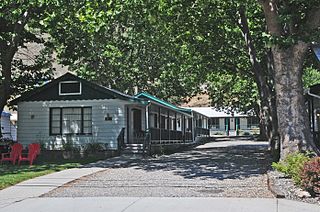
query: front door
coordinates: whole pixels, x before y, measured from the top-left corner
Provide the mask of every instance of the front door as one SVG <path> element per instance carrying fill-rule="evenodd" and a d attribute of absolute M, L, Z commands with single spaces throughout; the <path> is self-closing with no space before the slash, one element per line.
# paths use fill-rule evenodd
<path fill-rule="evenodd" d="M 132 136 L 130 140 L 130 143 L 143 143 L 144 135 L 144 133 L 142 129 L 142 111 L 139 109 L 132 109 Z"/>
<path fill-rule="evenodd" d="M 137 109 L 133 109 L 132 112 L 133 110 L 133 128 L 134 132 L 141 132 L 142 130 L 141 115 L 141 110 Z"/>

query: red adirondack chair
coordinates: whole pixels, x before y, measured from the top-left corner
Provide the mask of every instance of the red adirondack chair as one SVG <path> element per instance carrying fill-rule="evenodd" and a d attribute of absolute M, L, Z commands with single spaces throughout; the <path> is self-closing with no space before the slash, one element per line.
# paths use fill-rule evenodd
<path fill-rule="evenodd" d="M 11 161 L 14 166 L 16 162 L 19 158 L 22 152 L 23 147 L 22 144 L 17 143 L 12 145 L 11 150 L 9 153 L 2 153 L 1 155 L 1 159 L 0 163 L 2 163 L 4 161 Z"/>
<path fill-rule="evenodd" d="M 32 144 L 29 144 L 28 147 L 28 153 L 26 154 L 21 154 L 18 160 L 18 165 L 20 165 L 21 161 L 29 161 L 30 167 L 33 163 L 33 162 L 38 154 L 40 153 L 40 146 Z"/>
<path fill-rule="evenodd" d="M 39 155 L 40 153 L 40 144 L 38 143 L 32 143 L 32 144 L 36 150 L 36 154 Z"/>

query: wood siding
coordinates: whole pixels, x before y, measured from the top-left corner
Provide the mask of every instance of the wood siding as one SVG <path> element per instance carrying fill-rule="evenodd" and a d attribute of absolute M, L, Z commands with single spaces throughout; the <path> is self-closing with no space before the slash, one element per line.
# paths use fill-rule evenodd
<path fill-rule="evenodd" d="M 18 141 L 25 145 L 34 142 L 55 142 L 57 147 L 61 146 L 62 140 L 66 137 L 61 135 L 53 136 L 49 136 L 49 109 L 53 107 L 92 107 L 92 135 L 74 135 L 73 139 L 77 144 L 81 145 L 91 141 L 105 143 L 108 149 L 117 149 L 117 138 L 122 128 L 126 128 L 126 117 L 125 104 L 132 104 L 128 101 L 116 99 L 109 99 L 107 100 L 90 100 L 68 101 L 56 101 L 22 102 L 18 104 Z M 105 121 L 105 117 L 109 115 L 113 119 Z"/>

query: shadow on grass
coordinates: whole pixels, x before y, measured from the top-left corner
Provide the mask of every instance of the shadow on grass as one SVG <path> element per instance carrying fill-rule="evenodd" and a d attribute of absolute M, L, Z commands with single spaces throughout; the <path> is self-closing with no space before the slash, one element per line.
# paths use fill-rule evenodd
<path fill-rule="evenodd" d="M 29 166 L 31 165 L 25 165 L 28 163 L 24 163 L 20 165 L 13 165 L 10 163 L 5 163 L 1 165 L 0 166 L 0 176 L 2 176 L 10 174 L 19 174 L 29 172 L 40 172 L 48 170 L 57 171 L 59 171 L 65 169 L 78 167 L 85 164 L 94 162 L 102 158 L 88 157 L 90 158 L 67 159 L 69 160 L 58 160 L 44 161 L 36 160 L 34 164 L 35 165 Z"/>

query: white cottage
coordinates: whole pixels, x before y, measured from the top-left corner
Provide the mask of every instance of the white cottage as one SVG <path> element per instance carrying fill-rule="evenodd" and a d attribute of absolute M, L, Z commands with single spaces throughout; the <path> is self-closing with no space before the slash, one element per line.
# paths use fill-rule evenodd
<path fill-rule="evenodd" d="M 80 78 L 70 73 L 64 75 L 43 86 L 26 93 L 12 102 L 18 106 L 18 141 L 25 145 L 34 142 L 41 142 L 50 143 L 50 146 L 60 147 L 69 140 L 80 145 L 90 142 L 94 142 L 103 143 L 109 150 L 119 150 L 130 144 L 155 145 L 169 143 L 177 143 L 194 142 L 197 136 L 202 136 L 206 133 L 208 135 L 208 125 L 198 126 L 198 128 L 207 128 L 198 133 L 199 129 L 195 129 L 194 118 L 191 110 L 180 108 L 146 93 L 142 93 L 136 96 L 129 96 L 118 91 L 101 86 Z"/>
<path fill-rule="evenodd" d="M 191 107 L 192 111 L 195 111 L 209 118 L 209 127 L 211 135 L 228 135 L 233 136 L 240 135 L 259 134 L 259 120 L 256 116 L 249 114 L 240 113 L 234 112 L 229 112 L 217 109 L 213 107 Z"/>

